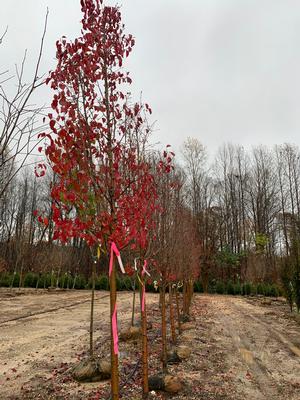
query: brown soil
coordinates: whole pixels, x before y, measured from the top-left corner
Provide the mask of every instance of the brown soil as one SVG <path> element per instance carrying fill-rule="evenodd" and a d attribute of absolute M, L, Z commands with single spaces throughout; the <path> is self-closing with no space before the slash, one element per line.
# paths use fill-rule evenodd
<path fill-rule="evenodd" d="M 195 329 L 187 331 L 192 339 L 188 344 L 192 350 L 191 358 L 179 364 L 169 366 L 169 372 L 177 375 L 183 382 L 183 391 L 172 399 L 227 400 L 300 400 L 300 326 L 290 315 L 284 301 L 274 299 L 269 303 L 259 298 L 246 298 L 223 296 L 196 295 L 192 309 L 195 319 Z M 86 291 L 57 291 L 53 292 L 29 290 L 19 291 L 0 290 L 0 400 L 53 399 L 109 399 L 109 382 L 84 384 L 72 381 L 69 369 L 85 355 L 88 345 L 90 293 Z M 139 360 L 139 342 L 120 343 L 120 367 L 122 399 L 131 400 L 141 399 L 140 387 L 141 383 Z M 96 292 L 95 325 L 96 352 L 100 358 L 109 358 L 109 298 L 107 292 Z M 160 369 L 159 310 L 157 305 L 158 295 L 150 294 L 146 297 L 149 305 L 149 318 L 154 327 L 149 331 L 150 353 L 150 374 L 156 374 Z M 122 292 L 118 296 L 119 323 L 121 330 L 129 323 L 131 294 Z M 158 392 L 151 394 L 150 399 L 162 399 L 170 396 Z"/>

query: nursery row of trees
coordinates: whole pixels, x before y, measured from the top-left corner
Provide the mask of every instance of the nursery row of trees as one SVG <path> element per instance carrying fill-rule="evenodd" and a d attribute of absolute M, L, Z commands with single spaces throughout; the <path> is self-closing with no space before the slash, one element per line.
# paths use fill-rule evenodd
<path fill-rule="evenodd" d="M 0 139 L 0 186 L 0 268 L 18 274 L 21 287 L 28 271 L 59 276 L 85 274 L 90 276 L 92 286 L 89 367 L 95 367 L 93 326 L 96 277 L 100 271 L 108 275 L 110 294 L 111 378 L 111 394 L 113 399 L 119 399 L 118 337 L 117 318 L 117 273 L 128 274 L 140 288 L 141 348 L 143 391 L 145 398 L 149 390 L 146 285 L 154 280 L 160 292 L 162 355 L 162 371 L 167 374 L 167 318 L 166 295 L 168 291 L 171 341 L 176 344 L 177 333 L 181 332 L 181 318 L 189 315 L 195 280 L 200 276 L 205 291 L 212 279 L 237 284 L 241 281 L 270 282 L 278 279 L 279 264 L 293 266 L 291 275 L 283 275 L 297 283 L 299 221 L 300 203 L 298 195 L 299 150 L 289 145 L 278 147 L 273 151 L 260 147 L 247 154 L 241 147 L 223 146 L 212 165 L 208 168 L 206 151 L 197 139 L 188 139 L 183 146 L 183 166 L 176 164 L 170 144 L 162 153 L 153 151 L 149 143 L 151 128 L 148 119 L 152 112 L 148 104 L 134 101 L 127 89 L 132 79 L 122 68 L 134 45 L 134 37 L 125 34 L 119 8 L 104 5 L 102 0 L 81 0 L 82 18 L 81 36 L 70 42 L 65 36 L 56 42 L 57 66 L 41 84 L 48 84 L 53 93 L 52 103 L 45 118 L 48 127 L 34 138 L 43 143 L 36 149 L 45 157 L 35 167 L 35 175 L 28 168 L 18 175 L 20 148 L 27 149 L 25 160 L 32 148 L 31 134 L 36 131 L 34 123 L 39 114 L 39 109 L 30 110 L 27 106 L 30 96 L 38 87 L 38 64 L 33 83 L 23 95 L 24 86 L 21 82 L 16 107 L 3 96 L 8 108 L 4 112 L 2 133 Z"/>
<path fill-rule="evenodd" d="M 242 282 L 277 282 L 282 274 L 282 283 L 296 279 L 299 267 L 299 216 L 300 210 L 299 189 L 299 149 L 294 145 L 286 144 L 270 148 L 260 146 L 246 152 L 243 146 L 223 145 L 209 164 L 207 151 L 198 140 L 189 138 L 182 146 L 181 163 L 171 161 L 177 167 L 168 177 L 169 182 L 165 182 L 156 169 L 160 156 L 149 147 L 151 125 L 146 119 L 152 111 L 147 104 L 135 103 L 131 97 L 120 92 L 113 95 L 101 92 L 101 87 L 95 96 L 105 96 L 113 104 L 111 128 L 115 131 L 118 123 L 122 133 L 121 141 L 130 147 L 135 147 L 138 160 L 146 160 L 157 183 L 163 187 L 157 190 L 168 194 L 160 196 L 170 218 L 178 226 L 178 220 L 168 203 L 169 189 L 168 184 L 172 189 L 172 195 L 181 211 L 193 226 L 199 252 L 199 265 L 202 283 L 206 291 L 211 280 Z M 10 92 L 5 86 L 12 76 L 4 67 L 0 71 L 0 94 L 2 105 L 0 114 L 0 270 L 21 273 L 31 271 L 40 273 L 54 270 L 58 273 L 91 274 L 93 259 L 85 238 L 73 234 L 67 245 L 55 239 L 55 203 L 62 201 L 59 189 L 54 199 L 52 189 L 60 178 L 58 168 L 49 168 L 44 179 L 38 179 L 26 164 L 33 160 L 32 151 L 42 150 L 40 133 L 45 122 L 42 116 L 48 115 L 51 121 L 51 130 L 56 131 L 53 113 L 42 107 L 30 105 L 32 97 L 45 82 L 40 76 L 40 65 L 47 22 L 47 15 L 35 69 L 30 83 L 26 84 L 23 77 L 26 61 L 26 54 L 20 67 L 16 69 L 16 92 L 9 97 Z M 65 85 L 63 100 L 73 97 L 78 103 L 71 113 L 73 121 L 79 118 L 75 111 L 87 100 L 88 83 L 82 81 L 82 73 L 82 65 L 71 74 L 79 74 L 77 88 L 70 88 L 68 78 L 64 84 L 58 77 L 57 86 Z M 59 157 L 65 157 L 64 169 L 68 170 L 78 160 L 70 150 L 75 145 L 71 141 L 68 145 L 69 159 L 61 152 L 56 152 L 51 160 L 48 153 L 48 162 L 53 166 Z M 116 83 L 128 84 L 132 81 L 128 74 L 118 71 L 113 78 Z M 107 119 L 105 105 L 93 105 L 99 119 Z M 129 54 L 135 39 L 129 35 L 124 48 L 125 56 Z M 47 224 L 40 224 L 34 214 L 35 209 L 40 211 Z M 171 237 L 178 230 L 168 231 L 169 243 L 179 245 Z M 58 56 L 63 54 L 64 38 L 58 49 Z M 117 104 L 114 96 L 118 96 L 124 101 L 122 106 Z M 75 186 L 82 183 L 76 174 L 73 178 Z M 59 98 L 57 94 L 52 103 L 54 110 Z M 71 51 L 81 51 L 78 42 Z M 44 174 L 44 164 L 39 163 L 38 167 Z M 87 200 L 94 203 L 91 197 L 85 200 L 85 206 L 88 210 Z M 62 113 L 66 112 L 69 103 L 65 103 Z M 3 32 L 0 42 L 6 40 Z M 97 79 L 91 75 L 85 79 Z M 115 83 L 107 81 L 107 86 Z M 123 63 L 119 56 L 118 63 Z M 104 77 L 96 74 L 98 79 Z"/>
<path fill-rule="evenodd" d="M 146 295 L 145 287 L 148 279 L 155 280 L 160 289 L 162 336 L 162 370 L 167 371 L 166 290 L 169 294 L 172 336 L 174 340 L 176 334 L 172 294 L 182 284 L 183 314 L 188 314 L 192 296 L 193 284 L 199 273 L 199 250 L 192 213 L 184 202 L 183 187 L 180 175 L 174 168 L 173 162 L 174 154 L 168 145 L 161 156 L 148 150 L 148 139 L 150 132 L 147 116 L 153 112 L 147 103 L 134 102 L 128 92 L 127 86 L 131 84 L 131 77 L 121 68 L 134 47 L 134 37 L 125 34 L 118 7 L 104 6 L 102 0 L 81 0 L 82 18 L 81 36 L 72 41 L 62 38 L 56 42 L 57 65 L 44 82 L 54 91 L 50 111 L 47 116 L 48 128 L 36 137 L 44 143 L 37 149 L 46 159 L 35 166 L 35 178 L 25 175 L 16 188 L 12 166 L 7 170 L 8 160 L 13 163 L 4 135 L 2 172 L 8 171 L 7 176 L 3 173 L 1 200 L 1 229 L 2 269 L 8 269 L 11 262 L 21 275 L 30 268 L 45 270 L 50 266 L 44 263 L 45 253 L 52 262 L 51 252 L 58 254 L 59 269 L 65 261 L 64 256 L 77 257 L 75 268 L 86 269 L 86 264 L 80 264 L 86 251 L 91 262 L 92 295 L 91 300 L 89 368 L 97 370 L 94 349 L 94 297 L 97 267 L 100 262 L 104 263 L 108 273 L 110 290 L 111 384 L 111 398 L 119 399 L 119 386 L 117 308 L 117 272 L 118 266 L 123 274 L 134 275 L 139 282 L 142 330 L 142 361 L 143 393 L 146 397 L 148 392 L 148 365 Z M 122 259 L 126 262 L 124 270 Z"/>

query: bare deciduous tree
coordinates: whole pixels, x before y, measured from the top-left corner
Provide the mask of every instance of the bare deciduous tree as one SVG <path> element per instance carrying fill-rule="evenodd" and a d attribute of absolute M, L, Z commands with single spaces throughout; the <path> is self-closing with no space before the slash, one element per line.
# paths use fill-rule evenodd
<path fill-rule="evenodd" d="M 40 86 L 44 84 L 44 80 L 40 75 L 40 66 L 47 25 L 48 11 L 47 11 L 38 55 L 32 79 L 30 83 L 25 83 L 24 74 L 26 59 L 26 50 L 20 67 L 15 66 L 15 76 L 10 76 L 7 70 L 0 72 L 0 102 L 1 100 L 0 112 L 0 200 L 2 198 L 9 184 L 28 160 L 29 156 L 38 143 L 37 134 L 41 128 L 40 116 L 43 110 L 42 106 L 33 105 L 30 103 L 35 92 Z M 8 92 L 7 83 L 16 78 L 16 86 L 15 93 L 9 96 Z M 7 28 L 4 33 L 0 38 L 1 45 L 7 31 Z"/>

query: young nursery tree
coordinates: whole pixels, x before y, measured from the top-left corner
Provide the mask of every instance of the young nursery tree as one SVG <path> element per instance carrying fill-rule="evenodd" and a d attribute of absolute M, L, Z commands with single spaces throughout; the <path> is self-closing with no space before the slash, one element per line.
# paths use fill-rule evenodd
<path fill-rule="evenodd" d="M 51 190 L 53 201 L 54 240 L 58 239 L 64 242 L 74 237 L 83 238 L 93 251 L 100 246 L 108 254 L 113 248 L 116 253 L 127 245 L 144 247 L 148 226 L 147 222 L 155 208 L 155 202 L 144 201 L 155 196 L 155 183 L 149 164 L 138 155 L 133 136 L 144 124 L 141 108 L 146 112 L 152 113 L 148 105 L 132 104 L 126 95 L 126 84 L 132 83 L 129 75 L 122 70 L 123 62 L 130 53 L 134 44 L 133 35 L 125 35 L 119 8 L 105 6 L 102 0 L 80 0 L 83 14 L 81 36 L 70 42 L 64 37 L 57 42 L 57 67 L 50 75 L 47 81 L 55 92 L 52 103 L 53 112 L 48 114 L 51 133 L 42 133 L 49 141 L 45 151 L 53 170 L 58 178 Z M 116 269 L 113 261 L 110 265 L 111 358 L 112 366 L 112 399 L 119 399 L 118 348 L 116 331 Z M 45 166 L 39 163 L 35 172 L 39 175 L 45 175 Z"/>

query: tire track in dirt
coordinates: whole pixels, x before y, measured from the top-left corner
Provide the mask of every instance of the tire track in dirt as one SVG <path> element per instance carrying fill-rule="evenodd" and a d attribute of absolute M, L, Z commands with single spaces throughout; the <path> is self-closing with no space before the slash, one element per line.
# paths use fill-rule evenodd
<path fill-rule="evenodd" d="M 254 356 L 253 346 L 247 338 L 245 332 L 241 332 L 241 326 L 237 323 L 240 318 L 234 318 L 234 312 L 240 312 L 238 308 L 234 307 L 235 310 L 230 309 L 233 304 L 227 300 L 226 305 L 228 309 L 228 313 L 224 314 L 221 318 L 221 322 L 232 340 L 233 344 L 243 361 L 247 366 L 249 373 L 247 372 L 248 379 L 252 381 L 256 388 L 262 395 L 261 399 L 276 399 L 278 394 L 277 382 L 271 377 L 265 365 Z M 259 337 L 264 337 L 264 331 L 261 327 L 257 327 L 256 334 L 259 332 Z M 258 344 L 255 340 L 254 347 Z M 257 397 L 258 400 L 261 397 Z"/>
<path fill-rule="evenodd" d="M 230 353 L 233 350 L 227 349 L 227 358 L 230 364 L 232 364 L 236 370 L 240 369 L 242 372 L 240 378 L 237 375 L 237 385 L 241 385 L 238 381 L 242 377 L 247 377 L 244 380 L 245 399 L 266 400 L 272 399 L 277 400 L 295 400 L 300 398 L 298 389 L 300 369 L 299 359 L 300 353 L 300 349 L 291 342 L 287 336 L 288 332 L 282 323 L 272 323 L 266 319 L 258 303 L 249 305 L 244 299 L 238 298 L 223 298 L 221 297 L 217 300 L 213 298 L 213 303 L 222 310 L 222 314 L 219 313 L 219 322 L 223 326 L 225 335 L 229 337 L 234 347 L 238 353 L 240 361 Z"/>
<path fill-rule="evenodd" d="M 62 306 L 52 308 L 32 313 L 30 312 L 27 314 L 16 317 L 6 320 L 0 322 L 0 326 L 13 322 L 29 318 L 33 318 L 33 317 L 58 311 L 62 309 L 65 309 L 74 307 L 80 305 L 84 303 L 91 302 L 91 299 L 86 299 L 87 295 L 82 298 L 83 300 L 71 303 L 72 304 L 66 304 Z M 99 298 L 96 298 L 95 301 L 103 299 L 109 297 L 109 295 L 106 295 Z"/>
<path fill-rule="evenodd" d="M 248 315 L 245 309 L 243 313 L 246 318 L 250 318 L 257 323 L 263 326 L 268 331 L 269 331 L 270 335 L 273 336 L 284 345 L 295 355 L 299 357 L 300 357 L 300 348 L 295 345 L 288 339 L 279 332 L 274 326 L 270 327 L 270 324 L 265 323 L 262 319 L 262 318 L 249 314 Z M 236 309 L 237 308 L 239 307 L 237 305 L 232 303 Z M 240 304 L 241 307 L 243 307 L 243 304 Z"/>

